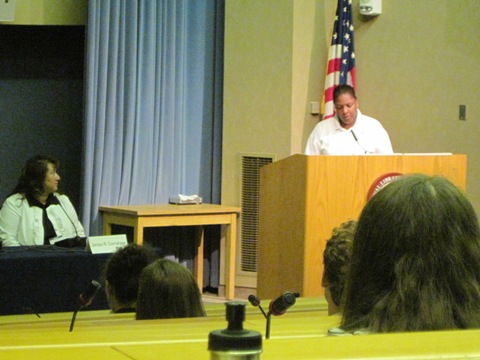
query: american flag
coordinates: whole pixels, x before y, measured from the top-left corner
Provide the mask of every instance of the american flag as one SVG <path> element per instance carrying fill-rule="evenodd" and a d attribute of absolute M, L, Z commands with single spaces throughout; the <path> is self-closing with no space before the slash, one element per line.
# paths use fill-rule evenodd
<path fill-rule="evenodd" d="M 332 34 L 331 46 L 330 46 L 325 83 L 325 90 L 323 100 L 323 110 L 322 108 L 323 119 L 334 117 L 333 91 L 336 85 L 348 84 L 356 88 L 355 52 L 354 54 L 354 29 L 352 17 L 352 0 L 338 0 L 336 14 Z"/>

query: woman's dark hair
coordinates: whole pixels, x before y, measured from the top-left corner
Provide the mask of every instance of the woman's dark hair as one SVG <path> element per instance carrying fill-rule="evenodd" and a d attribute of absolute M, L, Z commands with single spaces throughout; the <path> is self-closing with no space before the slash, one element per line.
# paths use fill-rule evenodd
<path fill-rule="evenodd" d="M 126 305 L 131 304 L 135 304 L 137 298 L 139 285 L 139 278 L 141 273 L 144 268 L 158 258 L 155 250 L 147 245 L 141 245 L 132 243 L 116 251 L 106 262 L 103 273 L 104 280 L 108 281 L 110 287 L 117 301 L 122 304 Z"/>
<path fill-rule="evenodd" d="M 51 163 L 56 170 L 60 166 L 58 161 L 49 157 L 41 155 L 37 155 L 27 160 L 27 161 L 23 168 L 19 179 L 14 189 L 10 194 L 11 195 L 18 193 L 32 196 L 36 198 L 42 194 L 44 190 L 44 183 L 46 175 L 48 171 L 48 165 Z"/>
<path fill-rule="evenodd" d="M 205 316 L 201 295 L 195 279 L 187 268 L 176 262 L 166 259 L 159 259 L 145 267 L 140 278 L 139 292 L 137 300 L 136 320 L 149 319 L 178 318 L 197 317 Z"/>
<path fill-rule="evenodd" d="M 342 328 L 349 331 L 362 328 L 375 332 L 418 331 L 475 328 L 480 327 L 480 232 L 477 217 L 473 207 L 462 191 L 445 178 L 416 175 L 403 176 L 387 185 L 369 200 L 362 212 L 356 229 L 343 309 Z"/>
<path fill-rule="evenodd" d="M 334 103 L 336 102 L 338 97 L 341 95 L 345 94 L 349 94 L 354 98 L 356 99 L 355 89 L 351 86 L 346 84 L 342 84 L 344 85 L 339 85 L 334 88 L 333 97 Z"/>

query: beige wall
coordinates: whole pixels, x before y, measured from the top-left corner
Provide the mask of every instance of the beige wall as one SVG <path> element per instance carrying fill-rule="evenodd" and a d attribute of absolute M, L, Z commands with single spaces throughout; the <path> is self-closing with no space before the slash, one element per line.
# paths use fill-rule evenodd
<path fill-rule="evenodd" d="M 480 31 L 480 1 L 474 0 L 453 1 L 445 0 L 383 0 L 383 15 L 370 19 L 359 18 L 358 0 L 354 0 L 355 43 L 357 59 L 357 90 L 362 111 L 380 120 L 389 133 L 395 152 L 450 152 L 468 154 L 467 193 L 480 215 L 480 155 L 477 144 L 480 139 L 480 105 L 477 101 L 480 81 L 480 39 L 477 35 Z M 239 205 L 239 173 L 238 159 L 239 153 L 274 154 L 277 160 L 303 151 L 308 136 L 319 118 L 308 113 L 310 101 L 321 101 L 327 53 L 336 0 L 226 0 L 223 173 L 222 178 L 222 200 L 224 204 Z M 458 104 L 468 104 L 468 116 L 466 121 L 458 120 Z"/>
<path fill-rule="evenodd" d="M 226 7 L 225 52 L 225 64 L 224 87 L 229 95 L 224 97 L 224 119 L 228 119 L 224 124 L 222 184 L 222 203 L 239 203 L 239 182 L 238 171 L 239 159 L 238 154 L 243 152 L 262 153 L 274 153 L 283 156 L 289 156 L 291 107 L 292 77 L 292 3 L 288 1 L 266 0 L 268 1 L 226 1 Z"/>
<path fill-rule="evenodd" d="M 86 21 L 87 8 L 88 0 L 15 0 L 15 6 L 14 21 L 10 21 L 0 22 L 0 24 L 23 25 L 85 25 Z"/>

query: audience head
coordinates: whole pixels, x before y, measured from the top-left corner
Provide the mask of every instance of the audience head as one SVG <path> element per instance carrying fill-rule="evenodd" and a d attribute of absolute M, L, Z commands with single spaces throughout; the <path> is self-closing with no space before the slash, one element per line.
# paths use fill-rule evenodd
<path fill-rule="evenodd" d="M 130 244 L 116 251 L 107 261 L 104 268 L 105 285 L 105 289 L 109 305 L 113 312 L 129 311 L 133 311 L 136 307 L 136 301 L 138 293 L 139 283 L 139 278 L 142 271 L 146 266 L 158 258 L 156 253 L 152 247 L 135 244 Z"/>
<path fill-rule="evenodd" d="M 166 259 L 159 259 L 146 267 L 141 273 L 136 315 L 137 320 L 148 319 L 176 318 L 199 317 L 205 316 L 201 295 L 195 279 L 191 273 L 187 268 L 176 262 Z"/>
<path fill-rule="evenodd" d="M 37 198 L 43 194 L 45 190 L 45 182 L 48 172 L 52 170 L 56 171 L 59 165 L 58 161 L 49 157 L 41 155 L 37 155 L 27 160 L 23 168 L 19 179 L 14 189 L 11 194 L 20 193 L 24 195 L 29 195 Z"/>
<path fill-rule="evenodd" d="M 384 187 L 369 200 L 361 214 L 356 229 L 342 315 L 342 328 L 348 331 L 363 329 L 372 332 L 418 331 L 480 327 L 480 232 L 476 214 L 471 204 L 461 190 L 444 178 L 417 174 L 399 177 Z"/>
<path fill-rule="evenodd" d="M 328 314 L 331 315 L 338 313 L 346 280 L 348 266 L 350 261 L 354 234 L 355 234 L 356 221 L 351 220 L 341 224 L 333 230 L 331 237 L 327 242 L 323 255 L 324 261 L 324 269 L 322 281 L 322 285 L 325 290 L 325 296 L 328 303 Z"/>

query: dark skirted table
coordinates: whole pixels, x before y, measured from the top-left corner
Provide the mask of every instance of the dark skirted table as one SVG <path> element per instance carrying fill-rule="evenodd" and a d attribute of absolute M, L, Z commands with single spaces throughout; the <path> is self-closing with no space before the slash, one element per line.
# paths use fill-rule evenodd
<path fill-rule="evenodd" d="M 101 272 L 106 261 L 111 254 L 92 254 L 87 252 L 82 248 L 62 248 L 49 245 L 47 246 L 36 246 L 4 247 L 0 252 L 0 315 L 21 314 L 31 313 L 35 314 L 72 311 L 77 310 L 79 294 L 83 293 L 92 280 L 100 281 Z M 109 308 L 103 287 L 97 294 L 90 305 L 84 310 L 97 310 Z"/>

